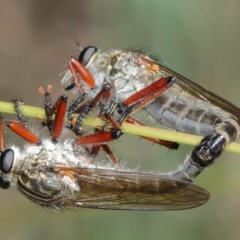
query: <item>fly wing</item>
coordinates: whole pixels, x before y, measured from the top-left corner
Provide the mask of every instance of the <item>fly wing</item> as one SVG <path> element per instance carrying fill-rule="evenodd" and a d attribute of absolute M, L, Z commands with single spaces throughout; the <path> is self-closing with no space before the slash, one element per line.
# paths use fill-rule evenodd
<path fill-rule="evenodd" d="M 105 209 L 145 210 L 173 210 L 193 208 L 201 205 L 207 202 L 209 198 L 209 193 L 205 190 L 189 182 L 175 179 L 166 176 L 140 173 L 118 171 L 99 169 L 75 169 L 73 174 L 76 176 L 80 189 L 81 189 L 76 198 L 75 206 L 79 207 Z"/>
<path fill-rule="evenodd" d="M 163 65 L 159 64 L 161 71 L 163 71 L 169 76 L 175 76 L 176 78 L 176 84 L 185 91 L 189 93 L 193 96 L 204 101 L 207 101 L 230 113 L 235 116 L 236 116 L 238 122 L 240 125 L 240 108 L 223 98 L 214 93 L 211 92 L 205 89 L 201 86 L 195 83 L 181 75 L 177 73 Z"/>

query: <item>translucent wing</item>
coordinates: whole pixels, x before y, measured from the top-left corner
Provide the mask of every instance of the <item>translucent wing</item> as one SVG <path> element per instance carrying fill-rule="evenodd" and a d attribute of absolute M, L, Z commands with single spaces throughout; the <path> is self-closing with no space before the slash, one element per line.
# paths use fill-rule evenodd
<path fill-rule="evenodd" d="M 184 91 L 188 92 L 192 95 L 199 99 L 210 102 L 215 105 L 221 108 L 237 117 L 238 122 L 240 125 L 240 108 L 218 95 L 209 91 L 209 90 L 205 89 L 201 86 L 195 83 L 181 75 L 163 65 L 159 64 L 161 71 L 164 71 L 167 75 L 176 77 L 176 82 L 175 84 L 179 85 Z"/>
<path fill-rule="evenodd" d="M 193 208 L 201 205 L 207 202 L 209 198 L 209 193 L 205 190 L 189 182 L 175 179 L 166 176 L 140 173 L 118 171 L 99 169 L 85 169 L 71 168 L 72 173 L 76 178 L 81 190 L 77 195 L 74 203 L 71 204 L 79 207 L 105 209 L 115 209 L 138 210 L 172 210 Z"/>

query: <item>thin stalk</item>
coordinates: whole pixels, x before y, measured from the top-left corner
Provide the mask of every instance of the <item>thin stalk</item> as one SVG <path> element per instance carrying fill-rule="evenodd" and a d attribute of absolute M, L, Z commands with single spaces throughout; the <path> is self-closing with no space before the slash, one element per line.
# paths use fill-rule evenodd
<path fill-rule="evenodd" d="M 128 123 L 123 123 L 122 128 L 122 132 L 124 133 L 141 136 L 154 138 L 171 141 L 176 142 L 183 144 L 191 145 L 195 146 L 200 143 L 202 137 L 200 136 L 189 134 L 168 130 L 158 128 L 154 128 L 146 126 L 135 125 Z M 37 118 L 35 117 L 44 118 L 45 116 L 45 112 L 43 108 L 35 107 L 26 105 L 22 105 L 21 108 L 25 116 L 30 117 Z M 83 122 L 83 126 L 94 127 L 98 127 L 103 125 L 104 121 L 98 118 L 91 117 L 87 117 Z M 0 113 L 16 114 L 12 103 L 4 102 L 0 101 Z M 240 154 L 240 144 L 235 142 L 234 142 L 227 145 L 225 149 L 227 151 Z"/>

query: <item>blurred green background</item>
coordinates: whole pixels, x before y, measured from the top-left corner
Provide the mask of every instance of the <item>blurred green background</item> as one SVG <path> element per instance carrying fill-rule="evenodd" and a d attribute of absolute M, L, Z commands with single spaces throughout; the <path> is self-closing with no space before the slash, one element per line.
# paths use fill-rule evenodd
<path fill-rule="evenodd" d="M 0 47 L 0 88 L 1 100 L 9 100 L 16 97 L 24 99 L 25 103 L 40 106 L 42 102 L 41 97 L 37 92 L 37 86 L 45 86 L 50 83 L 54 85 L 55 97 L 62 93 L 59 74 L 65 69 L 68 57 L 77 55 L 76 40 L 83 46 L 94 45 L 104 49 L 133 47 L 148 48 L 153 54 L 161 57 L 171 68 L 240 106 L 239 90 L 240 86 L 239 62 L 240 54 L 240 29 L 239 14 L 240 2 L 236 0 L 210 0 L 206 1 L 186 0 L 179 1 L 155 0 L 130 0 L 115 1 L 111 0 L 55 1 L 13 0 L 0 2 L 0 30 L 1 34 Z M 198 177 L 197 183 L 211 192 L 211 199 L 206 205 L 192 210 L 168 212 L 148 212 L 106 211 L 82 209 L 59 213 L 47 211 L 30 202 L 14 189 L 8 191 L 0 190 L 0 238 L 5 240 L 56 239 L 60 240 L 73 239 L 117 239 L 182 239 L 186 240 L 199 239 L 240 239 L 240 211 L 239 156 L 225 152 L 215 165 Z M 183 146 L 178 152 L 170 152 L 130 136 L 122 138 L 112 146 L 116 153 L 127 162 L 128 167 L 140 166 L 140 170 L 152 170 L 156 172 L 175 168 L 192 148 Z M 8 135 L 7 140 L 9 144 L 18 143 L 19 139 Z"/>

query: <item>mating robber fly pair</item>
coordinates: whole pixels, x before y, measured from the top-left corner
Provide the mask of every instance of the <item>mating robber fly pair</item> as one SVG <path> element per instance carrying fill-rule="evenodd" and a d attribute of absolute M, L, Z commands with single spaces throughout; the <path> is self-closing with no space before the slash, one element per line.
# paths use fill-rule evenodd
<path fill-rule="evenodd" d="M 78 60 L 71 57 L 69 61 L 69 67 L 62 80 L 65 90 L 73 90 L 76 94 L 76 100 L 67 108 L 67 97 L 62 95 L 52 107 L 50 100 L 50 89 L 45 90 L 41 88 L 41 93 L 44 93 L 46 118 L 40 121 L 48 127 L 52 140 L 48 138 L 40 139 L 25 127 L 25 120 L 21 112 L 17 100 L 14 104 L 19 121 L 11 121 L 7 123 L 8 127 L 29 142 L 21 151 L 16 147 L 4 149 L 3 139 L 3 121 L 0 122 L 0 144 L 1 148 L 0 165 L 1 174 L 0 179 L 0 187 L 8 189 L 11 183 L 15 183 L 20 191 L 34 202 L 46 207 L 59 209 L 66 207 L 85 207 L 103 209 L 152 210 L 171 210 L 192 208 L 204 204 L 209 198 L 208 192 L 192 183 L 195 177 L 211 164 L 222 152 L 225 145 L 239 138 L 240 109 L 218 96 L 206 90 L 139 51 L 118 50 L 101 51 L 92 45 L 81 50 Z M 167 174 L 155 174 L 139 173 L 124 169 L 117 165 L 115 158 L 109 149 L 107 143 L 121 136 L 121 124 L 126 121 L 136 124 L 143 124 L 133 117 L 133 112 L 145 112 L 160 124 L 173 130 L 202 135 L 203 139 L 199 145 L 194 148 L 192 152 L 178 169 Z M 81 121 L 95 106 L 100 106 L 99 116 L 112 125 L 111 129 L 97 128 L 94 133 L 89 135 L 82 134 Z M 109 155 L 116 167 L 105 165 L 101 163 L 95 164 L 90 152 L 96 154 L 101 146 Z M 75 139 L 61 139 L 63 129 L 65 126 L 76 134 Z M 147 139 L 173 149 L 177 147 L 177 143 Z M 92 149 L 88 151 L 81 145 L 92 144 Z M 65 119 L 65 115 L 67 119 L 67 125 Z"/>

